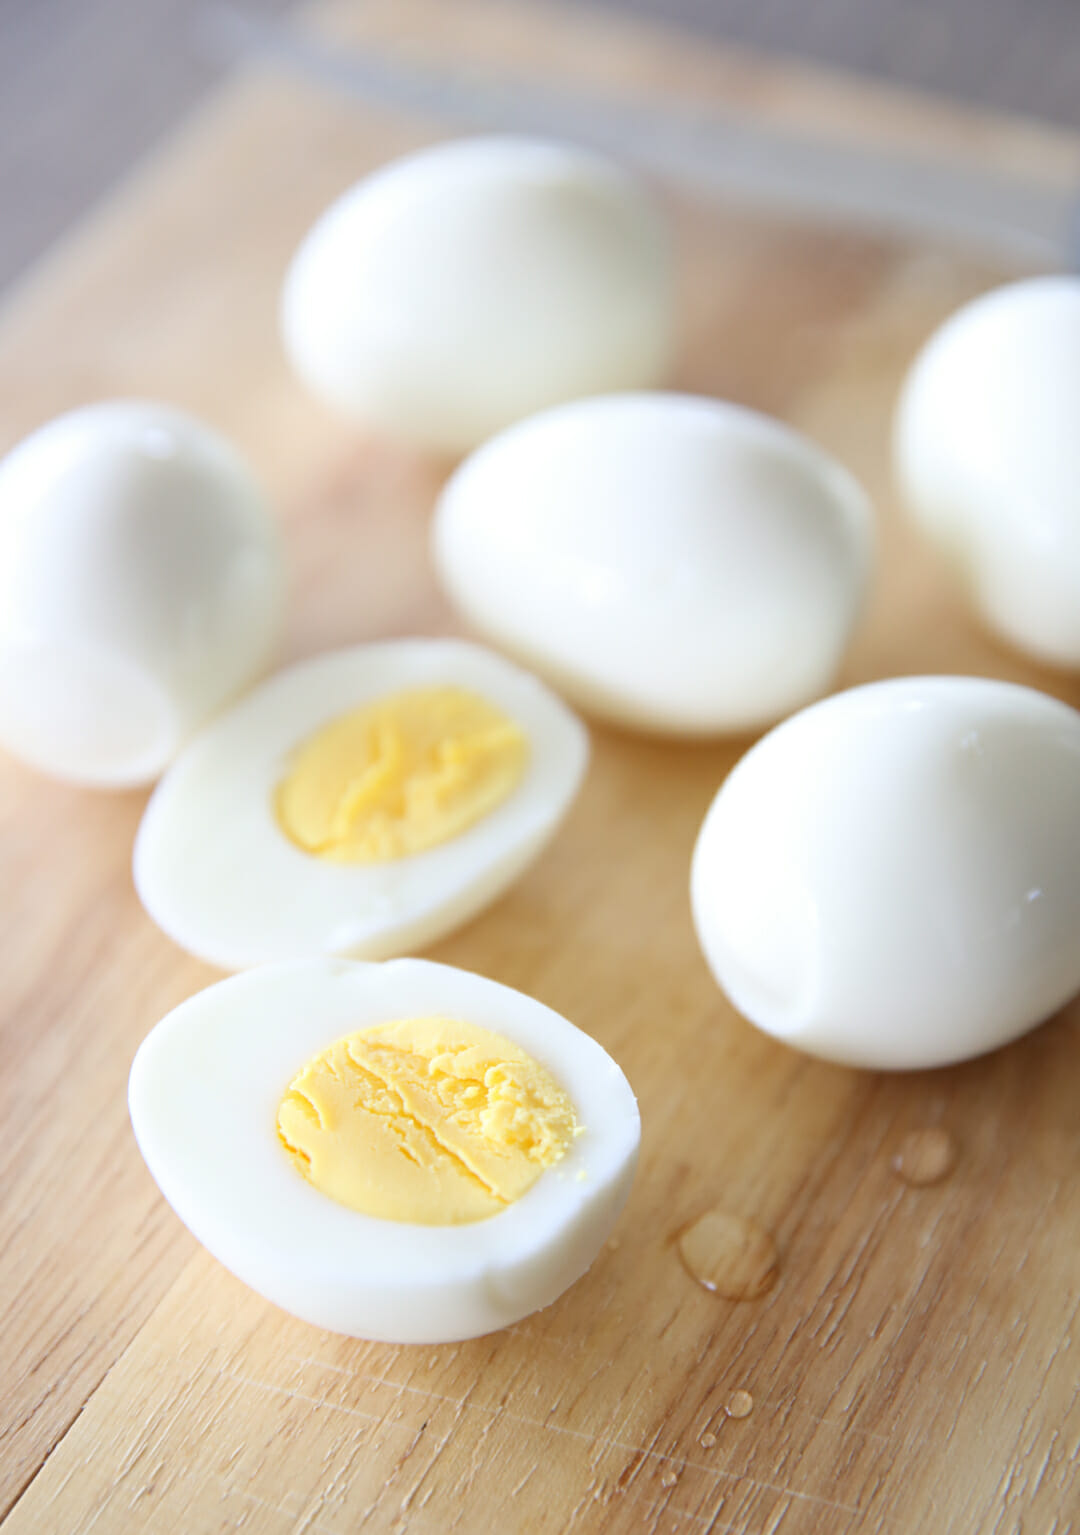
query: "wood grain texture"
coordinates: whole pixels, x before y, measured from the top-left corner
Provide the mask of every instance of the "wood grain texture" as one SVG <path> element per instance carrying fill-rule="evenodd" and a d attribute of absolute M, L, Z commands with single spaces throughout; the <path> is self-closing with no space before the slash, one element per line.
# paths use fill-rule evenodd
<path fill-rule="evenodd" d="M 173 948 L 138 910 L 127 867 L 143 796 L 77 793 L 0 761 L 1 1044 L 4 1069 L 0 1291 L 4 1296 L 1 1501 L 4 1535 L 161 1531 L 648 1531 L 878 1531 L 1065 1532 L 1076 1520 L 1080 1076 L 1075 1007 L 1023 1042 L 964 1068 L 892 1078 L 803 1060 L 741 1022 L 711 983 L 691 934 L 686 882 L 692 839 L 713 792 L 747 743 L 678 747 L 596 730 L 594 767 L 565 829 L 535 869 L 497 906 L 433 953 L 538 995 L 595 1035 L 621 1062 L 641 1100 L 645 1134 L 640 1176 L 618 1235 L 586 1278 L 549 1310 L 499 1335 L 447 1348 L 389 1348 L 323 1334 L 272 1310 L 202 1254 L 164 1205 L 140 1162 L 125 1119 L 125 1077 L 137 1042 L 159 1016 L 214 975 Z M 19 291 L 0 318 L 0 448 L 59 410 L 102 395 L 159 395 L 203 414 L 251 456 L 284 515 L 296 579 L 289 656 L 378 635 L 452 629 L 426 564 L 426 525 L 440 470 L 344 428 L 303 397 L 279 358 L 273 314 L 287 255 L 320 206 L 361 172 L 436 133 L 434 126 L 375 117 L 284 74 L 252 69 Z M 1080 687 L 999 649 L 976 629 L 941 571 L 893 512 L 887 474 L 887 428 L 898 379 L 920 340 L 957 303 L 1004 275 L 950 255 L 672 201 L 683 256 L 687 337 L 677 383 L 777 412 L 834 451 L 864 479 L 883 513 L 881 574 L 842 680 L 953 669 L 1026 680 L 1079 703 Z M 333 5 L 324 25 L 409 46 L 437 31 L 444 54 L 588 78 L 651 95 L 736 88 L 818 124 L 843 115 L 826 81 L 786 91 L 784 74 L 686 45 L 605 19 L 563 23 L 519 9 L 513 28 L 485 1 L 382 0 L 355 14 Z M 783 1254 L 779 1284 L 755 1304 L 724 1302 L 694 1285 L 677 1262 L 675 1234 L 715 1202 L 769 1226 Z M 1041 175 L 1066 165 L 1077 146 L 1020 125 L 937 121 L 935 131 L 957 154 L 997 152 Z M 935 1188 L 905 1188 L 890 1164 L 907 1131 L 942 1124 L 960 1147 L 956 1171 Z M 920 121 L 914 110 L 857 89 L 868 134 Z M 724 1411 L 734 1389 L 753 1393 L 753 1413 L 737 1421 Z"/>

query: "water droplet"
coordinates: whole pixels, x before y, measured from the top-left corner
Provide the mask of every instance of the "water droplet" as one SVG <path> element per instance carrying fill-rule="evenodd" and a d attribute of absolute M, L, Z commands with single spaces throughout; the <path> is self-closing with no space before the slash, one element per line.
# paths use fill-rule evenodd
<path fill-rule="evenodd" d="M 674 1487 L 678 1480 L 678 1472 L 672 1469 L 668 1469 L 661 1475 L 661 1485 L 667 1488 Z"/>
<path fill-rule="evenodd" d="M 908 1132 L 893 1160 L 893 1168 L 900 1178 L 910 1185 L 918 1187 L 936 1184 L 947 1177 L 955 1165 L 957 1154 L 956 1144 L 949 1132 L 942 1127 L 932 1127 Z"/>
<path fill-rule="evenodd" d="M 714 1447 L 717 1442 L 717 1436 L 711 1432 L 705 1432 L 700 1436 L 699 1443 L 702 1448 L 708 1449 Z"/>
<path fill-rule="evenodd" d="M 773 1236 L 754 1221 L 717 1209 L 707 1212 L 683 1231 L 678 1240 L 678 1249 L 683 1263 L 691 1277 L 708 1290 L 731 1300 L 752 1300 L 764 1295 L 775 1284 L 779 1271 L 779 1254 Z"/>
<path fill-rule="evenodd" d="M 749 1416 L 753 1409 L 754 1401 L 751 1393 L 742 1388 L 733 1392 L 726 1404 L 725 1410 L 728 1416 L 735 1419 L 743 1419 Z"/>

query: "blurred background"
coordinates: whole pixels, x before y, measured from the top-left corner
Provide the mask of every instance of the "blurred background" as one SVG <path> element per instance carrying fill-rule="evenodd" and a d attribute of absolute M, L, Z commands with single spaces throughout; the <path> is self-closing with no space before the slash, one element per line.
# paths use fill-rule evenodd
<path fill-rule="evenodd" d="M 300 8 L 293 0 L 249 0 L 235 9 L 196 0 L 0 0 L 0 292 L 206 94 L 238 58 L 237 12 L 274 24 Z M 593 4 L 650 17 L 725 41 L 860 74 L 1001 111 L 1021 113 L 1080 129 L 1080 5 L 1077 0 L 592 0 Z"/>

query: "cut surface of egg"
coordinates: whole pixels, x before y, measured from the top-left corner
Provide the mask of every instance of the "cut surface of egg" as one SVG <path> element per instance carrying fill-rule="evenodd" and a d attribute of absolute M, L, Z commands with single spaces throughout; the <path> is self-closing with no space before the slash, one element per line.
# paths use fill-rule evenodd
<path fill-rule="evenodd" d="M 435 564 L 449 595 L 474 629 L 544 675 L 584 710 L 633 728 L 694 736 L 744 730 L 772 720 L 823 691 L 833 676 L 859 609 L 870 564 L 871 518 L 867 500 L 848 474 L 791 429 L 751 411 L 716 401 L 677 395 L 625 394 L 568 404 L 516 425 L 473 454 L 452 476 L 439 500 L 433 532 Z"/>
<path fill-rule="evenodd" d="M 1080 667 L 1080 340 L 1080 276 L 1037 277 L 992 291 L 959 310 L 931 337 L 909 370 L 897 409 L 894 450 L 898 483 L 912 515 L 948 556 L 967 583 L 982 618 L 1006 640 L 1053 666 Z"/>
<path fill-rule="evenodd" d="M 123 787 L 153 780 L 203 721 L 265 670 L 280 634 L 284 601 L 284 565 L 279 536 L 259 489 L 237 452 L 209 428 L 169 407 L 139 402 L 110 402 L 82 408 L 46 424 L 0 462 L 0 743 L 29 764 L 56 777 L 93 786 Z"/>
<path fill-rule="evenodd" d="M 641 1132 L 635 1098 L 622 1072 L 599 1044 L 550 1009 L 517 991 L 461 970 L 420 960 L 368 963 L 311 959 L 266 967 L 217 983 L 183 1003 L 152 1030 L 137 1053 L 128 1087 L 131 1119 L 139 1147 L 163 1195 L 196 1238 L 236 1276 L 270 1301 L 317 1327 L 390 1343 L 445 1343 L 502 1328 L 551 1303 L 587 1270 L 605 1241 L 630 1189 Z"/>
<path fill-rule="evenodd" d="M 336 954 L 372 959 L 410 952 L 466 921 L 505 889 L 540 852 L 573 800 L 587 764 L 588 740 L 581 723 L 536 679 L 476 645 L 450 640 L 404 640 L 365 645 L 307 660 L 273 676 L 212 724 L 187 748 L 152 795 L 136 839 L 133 876 L 142 902 L 157 924 L 182 947 L 227 970 L 291 957 Z"/>
<path fill-rule="evenodd" d="M 673 272 L 665 228 L 641 189 L 625 172 L 603 158 L 568 145 L 511 137 L 464 139 L 427 149 L 386 166 L 345 193 L 317 222 L 294 257 L 283 291 L 281 319 L 285 348 L 298 373 L 313 392 L 358 421 L 424 447 L 451 453 L 464 452 L 514 420 L 567 398 L 660 382 L 673 346 Z"/>
<path fill-rule="evenodd" d="M 1005 1044 L 1048 1017 L 1080 989 L 1080 713 L 1031 689 L 978 678 L 930 677 L 872 683 L 819 702 L 777 727 L 742 758 L 718 792 L 702 827 L 693 857 L 691 888 L 694 921 L 706 959 L 721 986 L 745 1017 L 792 1046 L 850 1065 L 884 1068 L 924 1068 L 958 1061 Z"/>

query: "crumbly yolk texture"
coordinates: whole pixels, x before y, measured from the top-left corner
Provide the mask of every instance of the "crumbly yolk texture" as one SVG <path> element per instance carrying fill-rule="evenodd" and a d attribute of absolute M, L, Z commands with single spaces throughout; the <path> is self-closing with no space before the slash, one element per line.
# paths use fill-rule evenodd
<path fill-rule="evenodd" d="M 508 1039 L 466 1021 L 426 1016 L 375 1025 L 343 1037 L 309 1060 L 290 1084 L 278 1107 L 278 1137 L 300 1173 L 324 1194 L 355 1211 L 385 1219 L 428 1225 L 455 1225 L 481 1220 L 501 1211 L 527 1191 L 544 1170 L 560 1160 L 579 1130 L 572 1101 L 546 1069 Z"/>
<path fill-rule="evenodd" d="M 448 687 L 403 691 L 338 717 L 300 746 L 276 792 L 275 807 L 279 825 L 292 842 L 309 853 L 336 862 L 367 863 L 387 861 L 418 853 L 455 837 L 498 806 L 518 786 L 528 759 L 528 740 L 519 726 L 486 700 L 464 689 Z"/>

